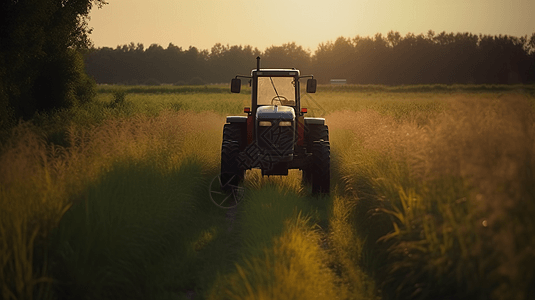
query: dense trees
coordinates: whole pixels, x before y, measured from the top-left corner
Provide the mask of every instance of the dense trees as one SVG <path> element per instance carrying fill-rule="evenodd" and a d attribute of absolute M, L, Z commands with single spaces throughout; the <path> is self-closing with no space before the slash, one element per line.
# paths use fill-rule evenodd
<path fill-rule="evenodd" d="M 84 70 L 84 62 L 80 51 L 91 45 L 88 36 L 90 30 L 87 23 L 87 17 L 92 7 L 105 4 L 105 0 L 6 0 L 0 2 L 0 129 L 6 127 L 18 117 L 29 118 L 36 112 L 61 107 L 67 107 L 81 101 L 86 101 L 91 98 L 92 88 L 92 82 Z"/>
<path fill-rule="evenodd" d="M 214 45 L 210 51 L 205 50 L 201 51 L 194 47 L 183 49 L 170 43 L 166 49 L 154 44 L 145 50 L 143 45 L 131 43 L 130 45 L 119 46 L 114 49 L 106 47 L 95 50 L 86 58 L 87 72 L 95 77 L 98 83 L 144 84 L 149 80 L 172 84 L 189 84 L 193 78 L 199 78 L 206 82 L 217 82 L 224 78 L 230 78 L 231 74 L 241 73 L 246 74 L 251 71 L 250 65 L 254 60 L 256 56 L 260 55 L 260 51 L 249 46 L 227 46 L 220 44 Z"/>
<path fill-rule="evenodd" d="M 199 50 L 194 47 L 183 49 L 172 44 L 165 49 L 158 45 L 152 45 L 146 49 L 140 44 L 133 44 L 109 48 L 94 49 L 86 60 L 88 72 L 100 83 L 144 84 L 148 80 L 171 84 L 187 84 L 194 78 L 202 78 L 203 82 L 216 83 L 226 82 L 237 74 L 249 74 L 250 70 L 255 67 L 255 56 L 262 55 L 262 67 L 279 67 L 288 68 L 295 67 L 306 73 L 313 73 L 323 84 L 334 78 L 345 78 L 349 83 L 368 84 L 399 84 L 438 83 L 449 84 L 453 83 L 502 84 L 535 82 L 535 33 L 530 38 L 526 37 L 476 35 L 469 33 L 436 33 L 431 30 L 425 34 L 417 35 L 410 33 L 402 37 L 398 32 L 391 31 L 385 36 L 378 34 L 372 37 L 339 38 L 319 45 L 314 54 L 293 43 L 269 47 L 263 52 L 249 46 L 233 46 L 216 44 L 209 50 Z"/>
<path fill-rule="evenodd" d="M 493 84 L 526 83 L 535 81 L 534 47 L 535 33 L 529 41 L 526 37 L 519 38 L 508 36 L 479 36 L 468 33 L 437 33 L 430 31 L 425 35 L 415 35 L 410 33 L 402 38 L 398 32 L 389 32 L 385 38 L 380 34 L 363 38 L 358 36 L 351 40 L 339 37 L 334 43 L 321 44 L 314 56 L 315 65 L 314 72 L 325 81 L 329 78 L 346 78 L 350 83 L 373 84 L 396 84 L 441 83 L 445 84 L 458 83 L 489 83 Z"/>

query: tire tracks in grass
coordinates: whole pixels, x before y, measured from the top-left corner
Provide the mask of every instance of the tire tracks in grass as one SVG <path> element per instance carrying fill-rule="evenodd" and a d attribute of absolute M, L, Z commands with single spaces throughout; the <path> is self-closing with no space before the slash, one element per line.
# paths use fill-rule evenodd
<path fill-rule="evenodd" d="M 285 298 L 294 293 L 294 299 L 380 299 L 374 281 L 360 268 L 362 244 L 354 226 L 355 198 L 345 190 L 342 168 L 343 160 L 341 152 L 344 136 L 335 130 L 332 137 L 334 144 L 331 154 L 332 191 L 330 195 L 321 197 L 311 195 L 311 187 L 301 185 L 301 171 L 290 169 L 290 176 L 261 177 L 258 170 L 248 171 L 245 184 L 247 188 L 245 199 L 238 207 L 228 210 L 221 209 L 212 204 L 205 190 L 199 190 L 195 197 L 200 204 L 195 214 L 197 238 L 189 242 L 195 246 L 194 259 L 189 263 L 192 267 L 192 281 L 178 293 L 189 299 L 227 299 L 232 298 L 253 299 L 268 295 L 268 298 L 276 298 L 277 293 L 286 292 Z M 207 190 L 209 180 L 216 175 L 215 171 L 204 176 Z M 301 280 L 288 279 L 289 274 L 296 276 Z"/>
<path fill-rule="evenodd" d="M 200 285 L 191 299 L 226 299 L 230 298 L 253 299 L 268 295 L 271 298 L 284 295 L 297 299 L 353 299 L 376 299 L 375 285 L 359 268 L 354 258 L 358 253 L 350 253 L 355 247 L 348 247 L 355 236 L 349 237 L 343 236 L 350 225 L 344 220 L 333 221 L 333 217 L 340 218 L 332 212 L 334 200 L 346 205 L 337 189 L 329 196 L 310 196 L 310 187 L 302 187 L 299 170 L 287 177 L 275 178 L 259 177 L 253 170 L 247 177 L 246 182 L 248 186 L 246 198 L 236 209 L 224 211 L 226 226 L 220 232 L 221 236 L 226 236 L 225 243 L 214 243 L 205 247 L 206 254 L 214 251 L 234 254 L 226 257 L 229 261 L 220 261 L 219 266 L 211 269 L 219 274 Z M 332 232 L 332 224 L 336 224 L 338 232 Z"/>

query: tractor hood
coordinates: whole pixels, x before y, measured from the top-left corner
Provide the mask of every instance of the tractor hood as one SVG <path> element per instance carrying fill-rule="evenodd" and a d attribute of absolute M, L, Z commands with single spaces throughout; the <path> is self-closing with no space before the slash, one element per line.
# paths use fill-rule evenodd
<path fill-rule="evenodd" d="M 287 106 L 261 106 L 257 108 L 256 117 L 259 120 L 271 120 L 275 119 L 284 120 L 294 120 L 295 116 L 294 108 Z"/>

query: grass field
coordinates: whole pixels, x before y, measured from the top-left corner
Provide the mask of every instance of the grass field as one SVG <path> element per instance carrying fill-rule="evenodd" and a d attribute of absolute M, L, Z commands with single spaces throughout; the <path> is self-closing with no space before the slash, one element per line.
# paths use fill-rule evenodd
<path fill-rule="evenodd" d="M 318 93 L 302 99 L 311 116 L 325 116 L 331 134 L 332 192 L 328 197 L 310 196 L 310 187 L 303 186 L 298 170 L 287 177 L 261 177 L 259 172 L 247 172 L 245 199 L 232 214 L 213 205 L 208 196 L 209 183 L 218 174 L 222 131 L 226 115 L 239 114 L 250 103 L 246 88 L 240 95 L 230 94 L 226 86 L 186 87 L 128 87 L 102 86 L 94 103 L 37 117 L 32 122 L 22 123 L 0 140 L 0 277 L 2 299 L 373 299 L 528 299 L 535 291 L 535 222 L 535 153 L 534 86 L 414 86 L 396 87 L 368 86 L 318 87 Z"/>

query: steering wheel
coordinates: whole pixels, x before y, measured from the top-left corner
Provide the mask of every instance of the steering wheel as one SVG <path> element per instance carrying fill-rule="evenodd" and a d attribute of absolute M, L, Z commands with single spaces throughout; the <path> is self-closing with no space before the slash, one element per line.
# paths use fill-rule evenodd
<path fill-rule="evenodd" d="M 283 106 L 283 101 L 285 102 L 289 101 L 286 97 L 282 96 L 276 96 L 272 98 L 271 103 L 273 105 L 274 105 L 274 101 L 279 101 L 281 106 L 282 104 Z"/>

